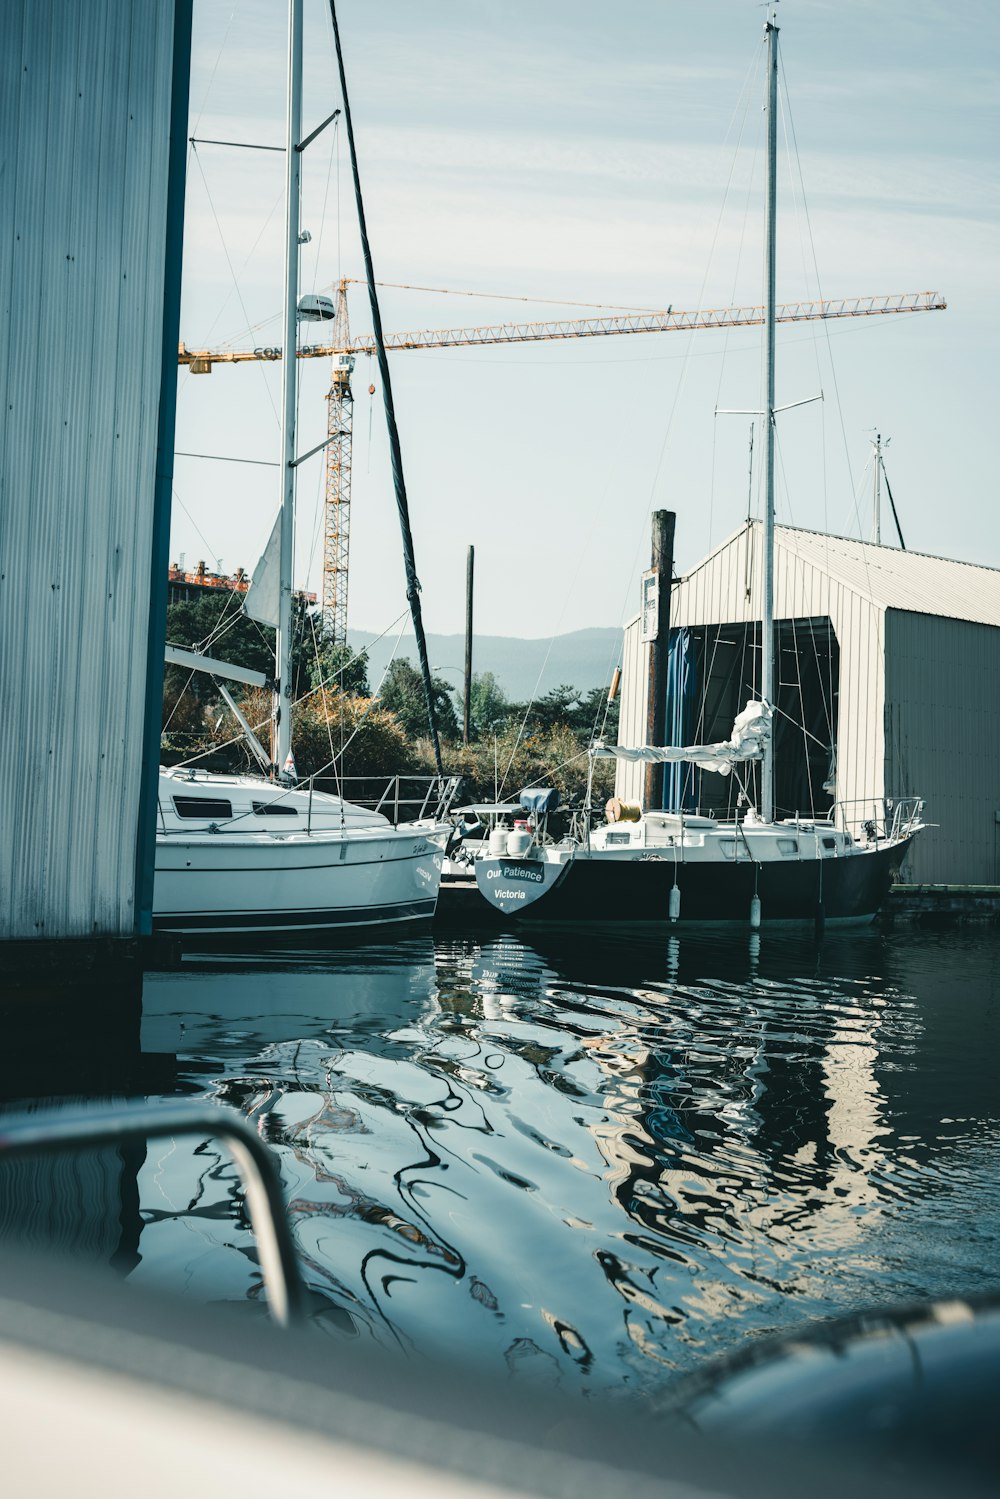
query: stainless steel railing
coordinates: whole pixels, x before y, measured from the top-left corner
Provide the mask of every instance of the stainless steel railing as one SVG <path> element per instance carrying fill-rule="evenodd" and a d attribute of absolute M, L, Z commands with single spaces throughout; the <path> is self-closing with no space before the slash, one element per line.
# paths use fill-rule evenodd
<path fill-rule="evenodd" d="M 861 842 L 892 841 L 911 835 L 923 825 L 924 800 L 917 797 L 876 798 L 837 802 L 831 811 L 829 821 Z"/>
<path fill-rule="evenodd" d="M 310 795 L 315 782 L 318 789 L 325 789 L 351 803 L 384 815 L 395 825 L 402 821 L 416 821 L 426 819 L 442 820 L 447 817 L 456 799 L 461 783 L 460 776 L 444 777 L 399 773 L 387 777 L 371 776 L 336 777 L 318 776 L 309 778 Z"/>

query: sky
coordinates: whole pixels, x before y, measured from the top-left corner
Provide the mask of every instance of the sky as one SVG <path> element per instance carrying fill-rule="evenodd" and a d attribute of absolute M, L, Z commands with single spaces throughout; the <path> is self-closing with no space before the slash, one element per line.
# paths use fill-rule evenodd
<path fill-rule="evenodd" d="M 599 315 L 600 309 L 715 308 L 763 300 L 764 9 L 753 0 L 543 0 L 340 0 L 338 10 L 374 264 L 379 280 L 470 295 L 385 288 L 380 295 L 386 331 Z M 778 301 L 935 290 L 949 302 L 947 311 L 779 328 L 776 405 L 810 402 L 778 417 L 778 521 L 850 536 L 872 536 L 871 436 L 882 432 L 888 476 L 908 548 L 1000 567 L 1000 511 L 993 446 L 996 401 L 1000 8 L 991 0 L 781 0 Z M 760 330 L 746 328 L 389 354 L 426 627 L 437 633 L 464 630 L 466 548 L 476 546 L 476 632 L 535 638 L 623 622 L 636 613 L 653 509 L 677 511 L 676 566 L 683 573 L 760 508 L 760 463 L 749 464 L 752 416 L 763 398 Z M 280 365 L 248 364 L 180 377 L 171 558 L 252 572 L 277 512 Z M 181 337 L 193 349 L 280 343 L 283 157 L 201 143 L 189 151 Z M 279 146 L 284 134 L 285 8 L 278 0 L 195 0 L 190 135 Z M 381 632 L 406 608 L 400 543 L 377 372 L 363 357 L 356 367 L 349 625 Z M 304 155 L 302 292 L 363 273 L 344 130 L 330 127 Z M 341 103 L 326 0 L 305 0 L 306 56 L 303 120 L 308 131 Z M 299 469 L 295 584 L 321 590 L 323 461 L 317 456 Z M 329 372 L 325 361 L 300 362 L 299 452 L 323 441 Z M 352 332 L 370 330 L 363 286 L 351 288 Z"/>

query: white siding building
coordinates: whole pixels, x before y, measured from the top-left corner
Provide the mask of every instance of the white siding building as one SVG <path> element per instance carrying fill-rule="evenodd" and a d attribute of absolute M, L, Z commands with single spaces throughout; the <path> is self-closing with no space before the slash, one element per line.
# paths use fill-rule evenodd
<path fill-rule="evenodd" d="M 778 642 L 778 816 L 828 808 L 832 801 L 855 805 L 851 820 L 858 821 L 865 800 L 922 796 L 930 827 L 918 838 L 902 875 L 915 883 L 1000 884 L 1000 571 L 779 525 L 776 531 L 775 602 Z M 695 743 L 729 736 L 722 718 L 759 691 L 759 627 L 762 569 L 760 524 L 752 521 L 672 587 L 670 636 L 686 628 L 691 647 L 692 708 L 686 728 Z M 625 630 L 620 742 L 633 746 L 645 741 L 648 647 L 642 643 L 638 617 Z M 615 793 L 630 802 L 642 800 L 642 767 L 619 763 Z M 707 775 L 690 791 L 704 805 L 720 806 L 735 788 Z M 799 727 L 804 708 L 808 733 Z"/>
<path fill-rule="evenodd" d="M 0 696 L 0 939 L 127 936 L 143 930 L 151 905 L 155 788 L 162 668 L 191 18 L 189 0 L 7 0 L 0 8 L 0 507 Z"/>

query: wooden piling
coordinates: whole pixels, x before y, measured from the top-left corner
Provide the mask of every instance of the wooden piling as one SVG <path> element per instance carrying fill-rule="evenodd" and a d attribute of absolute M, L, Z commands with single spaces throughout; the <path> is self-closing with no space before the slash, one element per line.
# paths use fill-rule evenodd
<path fill-rule="evenodd" d="M 655 630 L 650 636 L 647 688 L 647 718 L 646 745 L 659 747 L 664 743 L 666 724 L 667 690 L 666 678 L 669 646 L 671 585 L 672 581 L 674 540 L 676 516 L 673 512 L 658 510 L 652 515 L 652 543 L 650 572 L 656 583 L 656 613 Z M 648 810 L 660 809 L 663 804 L 664 765 L 648 764 L 645 771 L 644 808 Z"/>

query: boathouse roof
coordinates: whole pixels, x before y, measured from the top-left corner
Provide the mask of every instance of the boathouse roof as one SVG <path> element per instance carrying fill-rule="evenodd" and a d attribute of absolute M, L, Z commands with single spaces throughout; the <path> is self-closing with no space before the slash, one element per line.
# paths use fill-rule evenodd
<path fill-rule="evenodd" d="M 896 609 L 1000 626 L 1000 569 L 780 524 L 775 529 L 776 550 L 820 571 L 875 607 Z M 677 583 L 688 584 L 719 558 L 720 554 L 744 541 L 748 527 L 745 523 Z M 760 521 L 748 523 L 758 544 Z"/>

